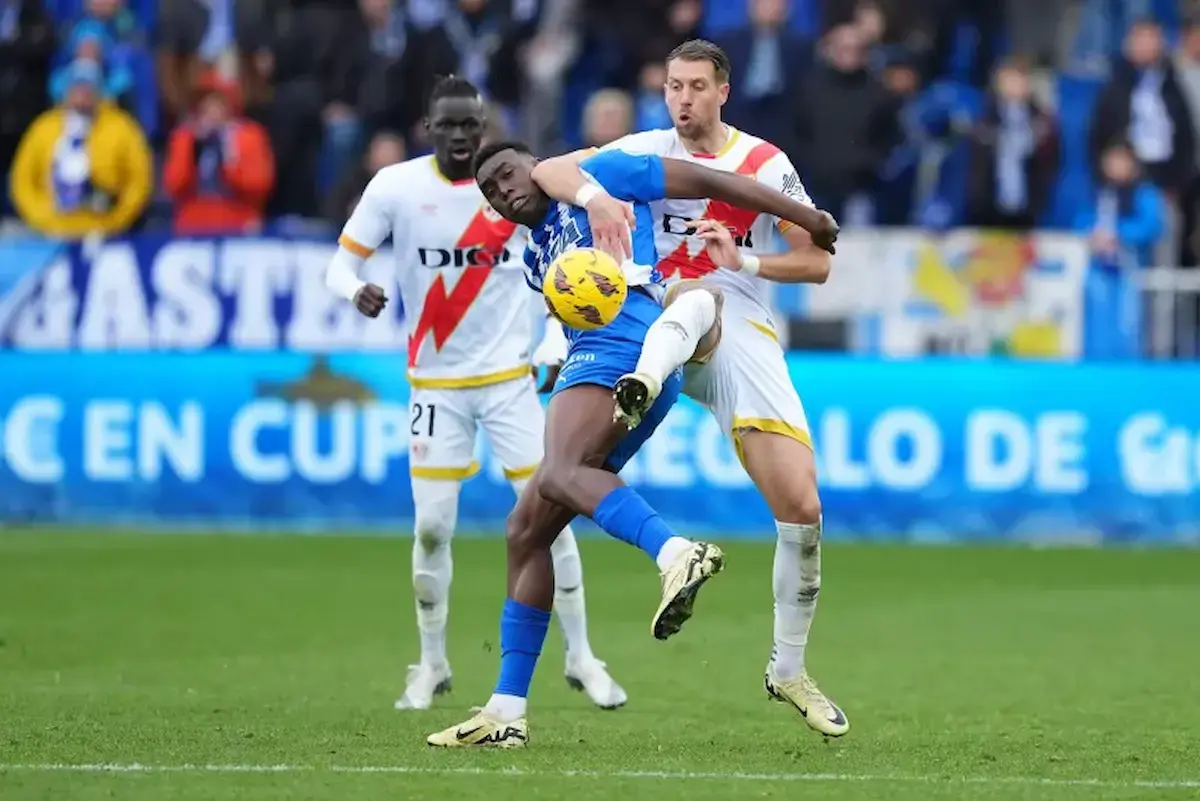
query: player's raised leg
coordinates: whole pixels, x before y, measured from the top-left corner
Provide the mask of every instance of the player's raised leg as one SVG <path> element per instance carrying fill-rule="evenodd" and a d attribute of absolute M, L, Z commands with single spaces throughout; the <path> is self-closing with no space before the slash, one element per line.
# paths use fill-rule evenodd
<path fill-rule="evenodd" d="M 451 690 L 451 673 L 446 651 L 446 634 L 449 594 L 453 570 L 450 544 L 456 522 L 460 483 L 456 480 L 433 480 L 413 477 L 412 483 L 416 520 L 412 558 L 412 577 L 420 644 L 420 661 L 409 667 L 404 694 L 394 703 L 397 710 L 429 709 L 434 697 Z"/>
<path fill-rule="evenodd" d="M 689 361 L 704 362 L 719 342 L 722 293 L 718 288 L 704 286 L 697 280 L 678 281 L 668 288 L 664 301 L 664 311 L 648 328 L 635 371 L 619 378 L 614 390 L 614 419 L 632 429 L 638 425 L 661 391 L 662 385 L 669 375 Z"/>
<path fill-rule="evenodd" d="M 630 433 L 625 425 L 612 421 L 612 391 L 621 360 L 598 358 L 593 361 L 579 361 L 560 378 L 560 387 L 551 402 L 547 423 L 547 449 L 538 491 L 548 500 L 591 518 L 608 534 L 642 550 L 656 562 L 662 576 L 662 600 L 652 620 L 652 635 L 660 640 L 674 635 L 693 612 L 696 594 L 706 581 L 722 569 L 724 558 L 719 548 L 707 543 L 694 542 L 677 535 L 639 494 L 615 475 L 659 425 L 680 392 L 681 377 L 672 374 L 641 425 Z M 631 296 L 626 308 L 633 315 L 638 313 L 635 298 L 654 303 L 641 294 Z M 618 347 L 632 349 L 633 341 Z M 573 348 L 573 352 L 585 352 L 583 348 Z"/>
<path fill-rule="evenodd" d="M 841 736 L 849 730 L 848 720 L 840 708 L 823 694 L 807 672 L 805 661 L 806 649 L 821 586 L 821 506 L 817 489 L 815 462 L 810 444 L 801 441 L 803 434 L 792 427 L 779 426 L 777 431 L 747 427 L 735 432 L 748 473 L 766 500 L 776 520 L 777 538 L 773 569 L 774 611 L 774 647 L 765 675 L 765 688 L 772 698 L 792 704 L 811 728 L 828 736 Z"/>

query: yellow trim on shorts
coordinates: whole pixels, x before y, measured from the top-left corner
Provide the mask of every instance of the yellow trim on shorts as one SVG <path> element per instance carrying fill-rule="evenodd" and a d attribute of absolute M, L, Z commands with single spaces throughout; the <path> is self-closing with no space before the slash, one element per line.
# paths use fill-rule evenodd
<path fill-rule="evenodd" d="M 532 370 L 530 366 L 523 365 L 518 367 L 481 375 L 456 378 L 426 378 L 416 377 L 410 372 L 408 376 L 408 380 L 411 387 L 417 389 L 466 389 L 492 385 L 532 375 Z"/>
<path fill-rule="evenodd" d="M 779 340 L 778 336 L 773 328 L 750 318 L 744 318 L 747 323 L 774 341 L 778 344 Z"/>
<path fill-rule="evenodd" d="M 731 434 L 738 459 L 745 468 L 744 448 L 740 431 L 747 429 L 754 430 L 781 435 L 797 441 L 816 453 L 809 433 L 781 420 L 769 418 L 744 418 L 735 416 L 733 421 Z"/>
<path fill-rule="evenodd" d="M 524 467 L 512 469 L 505 467 L 503 471 L 505 478 L 510 481 L 522 480 L 532 477 L 538 468 L 538 463 Z"/>
<path fill-rule="evenodd" d="M 410 474 L 412 478 L 416 478 L 429 480 L 460 481 L 471 478 L 481 470 L 478 461 L 472 461 L 469 465 L 462 467 L 438 467 L 410 466 Z"/>
<path fill-rule="evenodd" d="M 776 224 L 777 230 L 781 233 L 785 233 L 791 229 L 798 226 L 794 223 L 788 220 L 779 220 Z"/>

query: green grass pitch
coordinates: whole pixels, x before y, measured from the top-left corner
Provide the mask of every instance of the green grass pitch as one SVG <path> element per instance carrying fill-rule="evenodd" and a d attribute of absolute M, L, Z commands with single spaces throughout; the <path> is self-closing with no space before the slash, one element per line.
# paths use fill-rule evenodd
<path fill-rule="evenodd" d="M 399 538 L 18 533 L 0 534 L 0 797 L 2 801 L 412 799 L 718 799 L 789 798 L 977 801 L 984 799 L 1200 798 L 1200 551 L 1052 550 L 826 545 L 822 599 L 808 657 L 813 674 L 847 712 L 854 728 L 843 740 L 826 742 L 763 693 L 760 677 L 771 646 L 770 544 L 729 544 L 727 570 L 704 590 L 695 617 L 677 638 L 660 644 L 648 632 L 658 590 L 654 566 L 633 550 L 605 540 L 582 543 L 593 644 L 631 696 L 627 708 L 598 711 L 562 682 L 562 640 L 554 629 L 533 687 L 530 748 L 523 752 L 442 752 L 425 747 L 424 734 L 458 722 L 489 694 L 496 667 L 497 616 L 504 589 L 504 548 L 500 538 L 458 540 L 449 631 L 455 690 L 428 713 L 393 712 L 407 663 L 417 657 L 409 575 L 410 541 Z"/>

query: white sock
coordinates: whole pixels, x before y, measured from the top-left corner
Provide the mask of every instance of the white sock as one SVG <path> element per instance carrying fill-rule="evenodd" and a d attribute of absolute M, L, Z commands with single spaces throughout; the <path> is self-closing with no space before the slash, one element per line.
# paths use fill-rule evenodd
<path fill-rule="evenodd" d="M 413 580 L 417 621 L 420 637 L 421 653 L 420 662 L 426 665 L 441 665 L 446 663 L 446 627 L 448 615 L 448 597 L 452 576 L 452 561 L 449 543 L 438 544 L 434 549 L 427 549 L 418 537 L 413 544 Z"/>
<path fill-rule="evenodd" d="M 660 572 L 665 572 L 674 562 L 679 556 L 693 546 L 695 543 L 689 539 L 677 536 L 673 536 L 666 541 L 656 558 L 656 562 Z"/>
<path fill-rule="evenodd" d="M 821 523 L 807 524 L 786 523 L 776 521 L 778 535 L 773 568 L 774 610 L 774 647 L 772 661 L 775 673 L 782 679 L 794 678 L 805 670 L 805 651 L 820 588 L 820 547 Z"/>
<path fill-rule="evenodd" d="M 703 290 L 692 290 L 683 293 L 669 306 L 662 313 L 647 330 L 635 372 L 651 375 L 662 384 L 671 373 L 692 358 L 701 338 L 710 330 L 716 321 L 717 309 L 715 298 L 710 292 Z"/>
<path fill-rule="evenodd" d="M 457 482 L 414 479 L 412 483 L 416 521 L 412 560 L 412 572 L 417 621 L 421 647 L 421 664 L 439 666 L 446 663 L 446 633 L 449 593 L 453 570 L 450 544 L 456 523 L 459 486 Z"/>
<path fill-rule="evenodd" d="M 511 722 L 525 716 L 527 707 L 527 699 L 516 696 L 500 694 L 493 694 L 485 706 L 483 711 L 502 722 Z"/>
<path fill-rule="evenodd" d="M 554 611 L 562 628 L 568 656 L 574 660 L 587 661 L 595 658 L 588 639 L 585 601 L 580 553 L 572 529 L 568 526 L 561 532 L 551 548 L 555 575 Z"/>

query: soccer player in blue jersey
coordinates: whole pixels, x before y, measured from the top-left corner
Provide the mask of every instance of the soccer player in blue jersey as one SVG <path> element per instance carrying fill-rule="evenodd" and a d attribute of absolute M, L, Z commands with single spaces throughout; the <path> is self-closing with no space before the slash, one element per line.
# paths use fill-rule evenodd
<path fill-rule="evenodd" d="M 527 745 L 526 696 L 550 621 L 554 584 L 550 547 L 561 529 L 578 514 L 586 515 L 612 536 L 642 549 L 656 562 L 662 574 L 662 599 L 651 625 L 654 637 L 666 640 L 691 616 L 697 590 L 723 566 L 723 555 L 717 546 L 676 536 L 637 492 L 623 484 L 617 473 L 657 427 L 679 394 L 682 378 L 676 369 L 638 427 L 632 430 L 613 420 L 613 389 L 619 378 L 636 366 L 647 330 L 657 318 L 679 312 L 661 308 L 662 287 L 649 202 L 668 198 L 711 198 L 787 220 L 810 230 L 827 228 L 829 216 L 751 179 L 673 159 L 606 151 L 582 161 L 581 169 L 611 196 L 631 203 L 636 224 L 632 236 L 632 257 L 622 264 L 630 290 L 620 314 L 609 325 L 593 331 L 568 331 L 570 348 L 554 390 L 547 417 L 545 458 L 507 522 L 508 594 L 501 620 L 501 667 L 494 693 L 486 706 L 470 720 L 428 737 L 429 745 L 444 747 L 519 747 Z M 527 282 L 538 292 L 549 264 L 561 253 L 593 244 L 585 210 L 589 197 L 581 191 L 577 206 L 553 202 L 532 179 L 536 160 L 524 145 L 499 142 L 482 148 L 475 159 L 476 179 L 487 201 L 507 220 L 530 227 L 533 240 L 526 254 Z M 709 330 L 717 314 L 716 298 L 707 307 L 691 303 L 690 312 L 711 318 L 700 329 Z M 693 354 L 681 354 L 680 364 Z"/>

